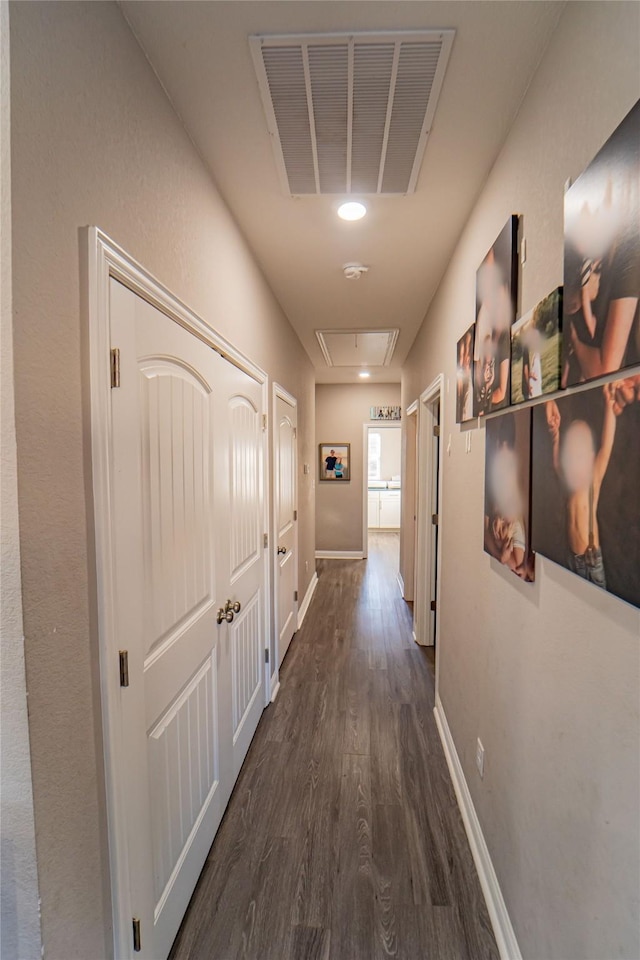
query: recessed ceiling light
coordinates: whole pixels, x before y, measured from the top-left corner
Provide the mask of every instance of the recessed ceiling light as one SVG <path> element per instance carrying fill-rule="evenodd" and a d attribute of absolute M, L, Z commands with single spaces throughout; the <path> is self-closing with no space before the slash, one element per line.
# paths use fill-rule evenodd
<path fill-rule="evenodd" d="M 356 201 L 349 201 L 341 204 L 338 209 L 338 216 L 342 219 L 348 221 L 355 221 L 364 217 L 367 212 L 367 208 L 363 203 Z"/>
<path fill-rule="evenodd" d="M 362 371 L 358 374 L 360 378 L 369 378 L 370 376 L 370 372 L 366 371 Z"/>

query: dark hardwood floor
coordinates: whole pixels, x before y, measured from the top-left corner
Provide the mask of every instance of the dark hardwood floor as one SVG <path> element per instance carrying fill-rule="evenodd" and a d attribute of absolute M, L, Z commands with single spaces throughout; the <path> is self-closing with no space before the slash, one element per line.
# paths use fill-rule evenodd
<path fill-rule="evenodd" d="M 498 953 L 433 717 L 434 660 L 412 640 L 411 611 L 401 597 L 397 583 L 398 539 L 395 534 L 372 534 L 368 561 L 320 561 L 319 582 L 312 604 L 282 666 L 280 695 L 264 714 L 171 954 L 172 960 L 356 960 L 396 957 L 405 960 L 497 960 Z"/>

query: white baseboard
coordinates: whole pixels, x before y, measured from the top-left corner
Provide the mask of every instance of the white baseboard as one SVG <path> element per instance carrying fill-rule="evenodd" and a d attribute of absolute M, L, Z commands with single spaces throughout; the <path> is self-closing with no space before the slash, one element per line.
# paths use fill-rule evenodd
<path fill-rule="evenodd" d="M 316 559 L 352 559 L 361 560 L 365 557 L 361 549 L 360 551 L 316 551 L 315 555 Z"/>
<path fill-rule="evenodd" d="M 318 582 L 317 572 L 315 570 L 307 589 L 304 597 L 298 609 L 297 624 L 298 631 L 302 625 L 304 619 L 310 604 Z"/>
<path fill-rule="evenodd" d="M 276 698 L 279 691 L 280 686 L 279 675 L 277 671 L 271 676 L 270 693 L 270 702 L 274 702 Z"/>
<path fill-rule="evenodd" d="M 401 595 L 404 599 L 404 583 L 402 575 L 399 572 L 397 575 L 397 580 L 400 590 Z"/>
<path fill-rule="evenodd" d="M 439 695 L 436 695 L 434 711 L 435 718 L 472 854 L 491 920 L 501 960 L 522 960 L 522 956 L 482 831 L 460 761 Z"/>

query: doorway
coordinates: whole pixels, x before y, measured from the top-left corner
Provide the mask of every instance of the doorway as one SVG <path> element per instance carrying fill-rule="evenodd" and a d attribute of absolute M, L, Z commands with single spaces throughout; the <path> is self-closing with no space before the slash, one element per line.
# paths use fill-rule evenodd
<path fill-rule="evenodd" d="M 440 433 L 443 399 L 443 378 L 440 374 L 421 396 L 418 405 L 418 455 L 417 534 L 416 591 L 414 610 L 414 636 L 418 644 L 434 648 L 436 659 L 436 684 L 437 680 L 437 652 L 440 618 L 439 614 L 442 529 L 442 449 Z"/>
<path fill-rule="evenodd" d="M 372 423 L 364 425 L 363 446 L 363 558 L 369 556 L 369 535 L 392 541 L 398 553 L 398 569 L 395 575 L 399 575 L 399 539 L 401 522 L 402 462 L 401 450 L 402 434 L 400 423 Z"/>

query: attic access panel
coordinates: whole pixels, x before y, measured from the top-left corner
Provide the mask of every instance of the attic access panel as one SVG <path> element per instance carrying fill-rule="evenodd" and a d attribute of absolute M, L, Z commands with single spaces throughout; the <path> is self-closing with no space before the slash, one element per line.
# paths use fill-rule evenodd
<path fill-rule="evenodd" d="M 352 329 L 350 330 L 317 330 L 316 335 L 327 365 L 331 367 L 356 367 L 360 366 L 375 367 L 389 366 L 399 334 L 399 329 L 376 330 L 366 329 Z"/>
<path fill-rule="evenodd" d="M 251 36 L 249 42 L 282 187 L 289 195 L 400 195 L 414 192 L 444 77 L 455 31 L 448 30 L 377 33 Z"/>

